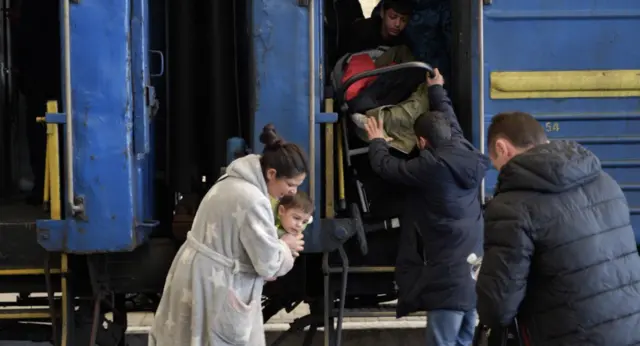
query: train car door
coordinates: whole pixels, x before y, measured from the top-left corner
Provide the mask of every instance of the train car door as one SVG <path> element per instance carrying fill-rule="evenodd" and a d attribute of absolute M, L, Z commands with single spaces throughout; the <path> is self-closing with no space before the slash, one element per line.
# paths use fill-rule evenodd
<path fill-rule="evenodd" d="M 70 95 L 64 93 L 62 111 L 72 110 L 70 123 L 68 113 L 47 117 L 49 122 L 58 120 L 71 128 L 72 140 L 63 142 L 62 153 L 69 149 L 72 159 L 72 175 L 62 174 L 66 195 L 73 194 L 71 198 L 75 211 L 66 203 L 66 219 L 61 221 L 43 220 L 38 222 L 40 244 L 50 251 L 59 251 L 89 253 L 131 250 L 144 241 L 150 230 L 157 223 L 152 221 L 151 209 L 153 198 L 152 172 L 150 159 L 153 111 L 155 102 L 154 90 L 149 83 L 148 0 L 81 1 L 77 2 L 62 0 L 61 20 L 63 61 L 65 56 L 69 56 L 69 64 L 63 63 L 63 78 L 67 71 L 70 75 Z"/>
<path fill-rule="evenodd" d="M 640 112 L 640 48 L 635 37 L 640 17 L 640 2 L 632 0 L 596 0 L 587 2 L 543 0 L 483 0 L 482 32 L 484 96 L 482 113 L 485 131 L 491 121 L 491 116 L 503 111 L 522 110 L 534 114 L 544 126 L 550 138 L 575 140 L 589 148 L 601 159 L 603 168 L 620 184 L 627 197 L 631 211 L 631 218 L 636 234 L 636 242 L 640 241 Z M 487 195 L 492 195 L 498 172 L 489 171 L 485 183 Z"/>

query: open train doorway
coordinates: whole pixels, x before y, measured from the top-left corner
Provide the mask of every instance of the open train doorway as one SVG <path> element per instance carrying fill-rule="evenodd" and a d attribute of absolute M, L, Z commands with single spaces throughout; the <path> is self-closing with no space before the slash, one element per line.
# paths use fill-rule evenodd
<path fill-rule="evenodd" d="M 46 146 L 46 124 L 35 121 L 37 117 L 45 117 L 47 101 L 57 101 L 60 105 L 61 81 L 59 13 L 59 1 L 20 0 L 1 0 L 2 11 L 3 15 L 0 20 L 0 158 L 0 236 L 17 240 L 29 236 L 32 246 L 35 241 L 35 220 L 49 218 L 44 202 Z M 0 244 L 1 255 L 12 257 L 12 264 L 21 253 L 16 241 L 13 245 L 0 242 L 13 248 L 3 249 Z M 25 261 L 31 261 L 34 257 L 28 257 L 24 254 Z M 26 235 L 25 228 L 33 231 Z"/>

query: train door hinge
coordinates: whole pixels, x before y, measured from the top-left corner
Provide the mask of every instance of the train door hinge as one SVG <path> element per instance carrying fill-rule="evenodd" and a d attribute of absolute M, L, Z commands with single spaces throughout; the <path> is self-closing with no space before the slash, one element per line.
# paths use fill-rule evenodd
<path fill-rule="evenodd" d="M 155 116 L 159 108 L 159 102 L 156 96 L 155 88 L 152 86 L 146 86 L 144 91 L 145 97 L 145 106 L 149 107 L 150 112 L 149 116 L 151 117 Z"/>
<path fill-rule="evenodd" d="M 8 76 L 11 72 L 10 68 L 4 64 L 5 63 L 0 62 L 0 73 L 1 73 Z"/>

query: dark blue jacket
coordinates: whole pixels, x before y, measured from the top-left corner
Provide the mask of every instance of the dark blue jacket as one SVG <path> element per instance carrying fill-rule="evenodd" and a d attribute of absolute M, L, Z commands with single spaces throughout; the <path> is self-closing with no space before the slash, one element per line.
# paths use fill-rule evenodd
<path fill-rule="evenodd" d="M 481 323 L 494 327 L 509 325 L 517 314 L 519 323 L 528 330 L 532 345 L 620 346 L 640 344 L 640 263 L 626 199 L 618 184 L 606 173 L 602 171 L 600 162 L 594 154 L 575 142 L 553 141 L 548 144 L 540 145 L 512 159 L 500 172 L 494 198 L 487 204 L 485 218 L 485 254 L 477 285 L 479 315 Z"/>
<path fill-rule="evenodd" d="M 411 312 L 444 309 L 467 311 L 475 308 L 476 298 L 471 269 L 466 260 L 470 253 L 482 254 L 483 218 L 479 194 L 482 181 L 489 164 L 488 159 L 474 148 L 464 137 L 445 91 L 441 86 L 429 87 L 430 108 L 444 113 L 452 125 L 452 139 L 438 144 L 437 148 L 422 150 L 419 156 L 407 161 L 393 157 L 389 152 L 389 147 L 383 139 L 376 139 L 370 143 L 369 154 L 372 169 L 385 180 L 408 187 L 408 192 L 401 221 L 401 233 L 396 269 L 396 281 L 399 291 L 397 316 L 401 317 Z"/>

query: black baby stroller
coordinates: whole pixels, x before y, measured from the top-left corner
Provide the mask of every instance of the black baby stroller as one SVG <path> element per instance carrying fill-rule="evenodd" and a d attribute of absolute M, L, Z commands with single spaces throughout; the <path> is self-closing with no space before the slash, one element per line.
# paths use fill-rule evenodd
<path fill-rule="evenodd" d="M 363 112 L 369 107 L 374 107 L 378 96 L 402 95 L 393 86 L 395 82 L 403 82 L 403 76 L 410 75 L 414 80 L 425 79 L 426 72 L 434 73 L 430 65 L 419 62 L 401 63 L 356 74 L 342 83 L 345 68 L 351 55 L 340 58 L 332 74 L 332 88 L 326 93 L 333 95 L 338 108 L 339 122 L 336 127 L 335 146 L 336 170 L 330 169 L 337 178 L 335 216 L 350 219 L 357 225 L 357 237 L 349 240 L 335 251 L 323 253 L 322 266 L 324 277 L 324 325 L 332 325 L 333 318 L 338 321 L 336 330 L 326 334 L 326 338 L 335 338 L 334 345 L 341 345 L 342 318 L 347 317 L 395 317 L 395 306 L 387 303 L 397 298 L 394 276 L 400 222 L 399 217 L 401 211 L 404 193 L 402 188 L 381 180 L 371 169 L 368 158 L 368 144 L 355 134 L 356 126 L 352 121 L 351 114 L 356 111 Z M 361 91 L 356 98 L 346 101 L 345 94 L 349 87 L 358 81 L 373 76 L 378 77 L 375 81 Z M 386 50 L 382 48 L 365 52 L 374 59 L 382 55 Z M 392 154 L 407 159 L 407 154 L 392 151 Z M 332 112 L 332 102 L 324 111 Z"/>
<path fill-rule="evenodd" d="M 361 54 L 367 54 L 374 62 L 389 51 L 387 47 L 378 48 L 353 54 L 347 54 L 339 59 L 331 74 L 332 86 L 338 108 L 339 118 L 337 148 L 338 178 L 338 209 L 344 211 L 347 217 L 353 217 L 356 213 L 362 217 L 364 225 L 364 234 L 358 235 L 358 242 L 347 243 L 350 263 L 371 266 L 394 266 L 397 253 L 396 246 L 390 246 L 397 243 L 397 232 L 378 232 L 398 229 L 400 225 L 399 217 L 407 187 L 395 185 L 383 180 L 372 171 L 368 157 L 368 144 L 356 131 L 361 131 L 350 116 L 354 113 L 362 113 L 382 105 L 399 103 L 408 97 L 425 79 L 426 72 L 433 74 L 432 66 L 421 62 L 406 62 L 378 68 L 354 75 L 343 82 L 344 72 L 352 57 Z M 360 91 L 356 97 L 347 101 L 346 94 L 350 86 L 368 77 L 377 77 L 377 79 Z M 407 159 L 418 152 L 406 154 L 391 148 L 390 153 L 399 158 Z"/>
<path fill-rule="evenodd" d="M 340 209 L 351 211 L 354 207 L 358 208 L 366 224 L 365 231 L 372 232 L 379 230 L 398 228 L 405 188 L 384 181 L 373 173 L 368 160 L 368 145 L 356 132 L 361 131 L 350 116 L 354 113 L 362 113 L 382 105 L 395 104 L 407 98 L 425 79 L 426 72 L 432 74 L 433 70 L 430 65 L 420 62 L 407 62 L 379 68 L 357 74 L 342 82 L 345 69 L 353 56 L 360 54 L 368 54 L 374 61 L 387 52 L 387 47 L 379 48 L 346 55 L 339 59 L 331 75 L 333 89 L 339 114 L 340 123 L 338 127 L 338 165 L 346 165 L 346 170 L 340 175 L 338 204 Z M 379 77 L 375 81 L 359 92 L 355 98 L 346 101 L 346 92 L 354 83 L 369 77 Z M 392 148 L 391 153 L 396 157 L 407 159 L 416 153 L 403 153 Z M 360 246 L 364 255 L 368 248 L 366 239 L 360 239 Z M 391 263 L 395 262 L 395 256 L 391 256 Z M 383 260 L 388 265 L 390 260 Z M 375 257 L 380 258 L 379 254 Z"/>

